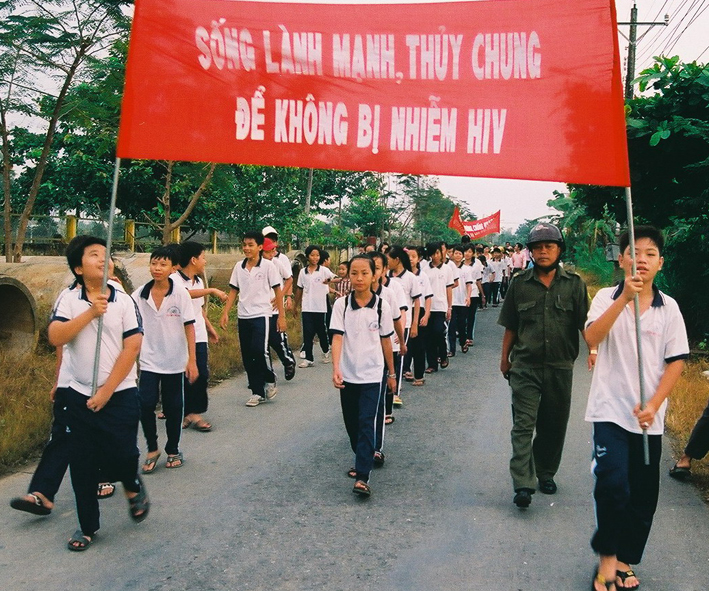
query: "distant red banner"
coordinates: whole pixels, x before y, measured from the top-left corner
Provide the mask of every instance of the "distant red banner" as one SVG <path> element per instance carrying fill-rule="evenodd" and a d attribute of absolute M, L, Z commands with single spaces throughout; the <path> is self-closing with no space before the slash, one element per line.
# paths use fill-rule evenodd
<path fill-rule="evenodd" d="M 490 234 L 500 232 L 500 211 L 479 220 L 463 221 L 461 218 L 459 208 L 456 206 L 453 214 L 449 222 L 448 227 L 457 231 L 462 235 L 467 234 L 472 240 L 476 240 Z"/>
<path fill-rule="evenodd" d="M 545 180 L 606 185 L 629 186 L 628 158 L 613 0 L 507 0 L 398 5 L 342 5 L 269 3 L 214 0 L 136 0 L 118 144 L 118 157 L 181 160 Z"/>

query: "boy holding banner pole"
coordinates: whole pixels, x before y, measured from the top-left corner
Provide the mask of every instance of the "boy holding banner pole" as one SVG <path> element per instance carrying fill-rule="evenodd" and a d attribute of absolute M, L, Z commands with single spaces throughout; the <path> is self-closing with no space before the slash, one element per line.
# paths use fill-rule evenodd
<path fill-rule="evenodd" d="M 596 506 L 597 528 L 591 542 L 592 548 L 600 555 L 598 570 L 593 582 L 593 589 L 601 591 L 605 588 L 636 589 L 640 584 L 631 566 L 640 562 L 650 532 L 659 492 L 659 470 L 666 399 L 680 375 L 689 351 L 684 322 L 676 302 L 653 286 L 654 278 L 663 265 L 662 252 L 664 240 L 659 230 L 649 226 L 640 226 L 632 230 L 634 237 L 632 251 L 630 231 L 621 236 L 619 261 L 627 277 L 619 286 L 600 290 L 593 300 L 586 324 L 585 336 L 590 348 L 598 351 L 585 419 L 593 423 L 594 451 L 593 470 L 596 480 L 594 495 Z M 646 364 L 626 352 L 633 349 L 634 335 L 642 317 L 643 325 L 640 334 Z M 642 383 L 652 395 L 646 404 L 642 395 Z"/>

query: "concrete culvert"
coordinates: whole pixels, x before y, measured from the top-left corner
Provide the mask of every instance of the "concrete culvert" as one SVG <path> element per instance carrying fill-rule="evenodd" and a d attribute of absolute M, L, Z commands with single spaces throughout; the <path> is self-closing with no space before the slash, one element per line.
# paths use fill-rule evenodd
<path fill-rule="evenodd" d="M 0 314 L 2 321 L 0 328 L 0 353 L 4 356 L 19 356 L 27 354 L 33 351 L 37 343 L 38 335 L 37 314 L 35 301 L 29 290 L 19 281 L 13 278 L 5 276 L 0 276 Z"/>

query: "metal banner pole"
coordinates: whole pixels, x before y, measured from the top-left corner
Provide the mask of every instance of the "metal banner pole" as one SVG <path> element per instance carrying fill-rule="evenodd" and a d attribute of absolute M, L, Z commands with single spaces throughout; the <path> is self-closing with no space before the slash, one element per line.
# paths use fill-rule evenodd
<path fill-rule="evenodd" d="M 109 214 L 106 247 L 106 253 L 104 265 L 101 293 L 106 293 L 113 236 L 113 226 L 115 214 L 117 193 L 120 165 L 120 158 L 116 158 Z M 103 315 L 98 318 L 97 337 L 94 360 L 91 397 L 95 395 L 98 388 L 98 383 L 99 364 L 104 317 Z"/>
<path fill-rule="evenodd" d="M 643 357 L 642 353 L 640 307 L 639 295 L 637 293 L 634 298 L 634 305 L 638 366 L 640 393 L 640 405 L 641 409 L 645 409 L 645 391 L 643 373 Z M 633 209 L 631 191 L 630 187 L 626 187 L 625 190 L 628 223 L 629 245 L 632 263 L 632 274 L 634 277 L 637 273 L 637 268 L 635 248 L 634 227 Z M 649 452 L 649 443 L 647 429 L 643 429 L 643 439 L 644 457 L 645 465 L 650 465 Z"/>

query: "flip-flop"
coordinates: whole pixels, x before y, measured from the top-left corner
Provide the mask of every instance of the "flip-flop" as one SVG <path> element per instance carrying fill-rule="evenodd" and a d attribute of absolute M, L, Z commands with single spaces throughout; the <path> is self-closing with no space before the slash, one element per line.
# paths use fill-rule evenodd
<path fill-rule="evenodd" d="M 190 427 L 191 426 L 193 422 L 192 421 L 188 419 L 184 419 L 182 425 L 182 429 L 186 429 Z"/>
<path fill-rule="evenodd" d="M 605 587 L 609 591 L 611 591 L 611 586 L 614 591 L 616 590 L 615 580 L 607 581 L 599 572 L 598 566 L 596 566 L 594 570 L 593 576 L 592 580 L 591 591 L 596 591 L 595 583 L 597 582 Z"/>
<path fill-rule="evenodd" d="M 389 425 L 395 422 L 395 417 L 391 415 L 387 415 L 385 418 L 384 423 L 385 425 Z"/>
<path fill-rule="evenodd" d="M 145 474 L 149 474 L 155 471 L 159 459 L 161 455 L 159 452 L 156 456 L 147 457 L 144 462 L 141 469 L 141 473 Z"/>
<path fill-rule="evenodd" d="M 150 503 L 145 486 L 141 479 L 139 478 L 141 489 L 137 495 L 128 499 L 129 507 L 129 512 L 131 519 L 137 523 L 142 522 L 148 515 L 150 507 Z"/>
<path fill-rule="evenodd" d="M 111 483 L 103 482 L 105 483 L 99 483 L 97 492 L 97 496 L 99 500 L 109 498 L 113 496 L 115 492 L 115 486 Z M 103 491 L 110 489 L 110 492 L 106 494 L 103 494 Z"/>
<path fill-rule="evenodd" d="M 347 471 L 347 475 L 350 479 L 351 478 L 355 479 L 357 475 L 356 469 L 355 468 L 351 468 Z"/>
<path fill-rule="evenodd" d="M 371 487 L 365 482 L 361 480 L 357 480 L 353 488 L 353 493 L 363 497 L 369 497 L 371 494 Z"/>
<path fill-rule="evenodd" d="M 624 589 L 632 591 L 636 590 L 640 587 L 640 583 L 634 586 L 626 586 L 625 583 L 626 579 L 633 577 L 637 579 L 637 576 L 632 569 L 629 569 L 624 571 L 620 570 L 616 570 L 616 577 L 620 579 L 624 586 L 620 587 L 616 584 L 616 589 Z"/>
<path fill-rule="evenodd" d="M 212 430 L 212 426 L 208 421 L 202 420 L 192 424 L 192 427 L 196 430 L 202 432 L 209 432 Z"/>
<path fill-rule="evenodd" d="M 685 482 L 691 478 L 691 469 L 686 467 L 680 467 L 675 464 L 669 471 L 669 476 L 679 481 Z"/>
<path fill-rule="evenodd" d="M 182 467 L 184 464 L 184 460 L 183 455 L 180 451 L 178 454 L 168 454 L 167 459 L 165 466 L 168 469 L 174 469 Z"/>
<path fill-rule="evenodd" d="M 79 552 L 87 550 L 93 541 L 93 537 L 85 536 L 81 530 L 76 530 L 76 531 L 69 540 L 67 544 L 67 548 L 71 551 Z"/>
<path fill-rule="evenodd" d="M 30 513 L 34 515 L 43 516 L 49 515 L 52 510 L 44 505 L 40 497 L 34 494 L 30 493 L 26 496 L 32 497 L 32 501 L 28 500 L 23 497 L 17 497 L 12 499 L 10 503 L 12 508 Z"/>

